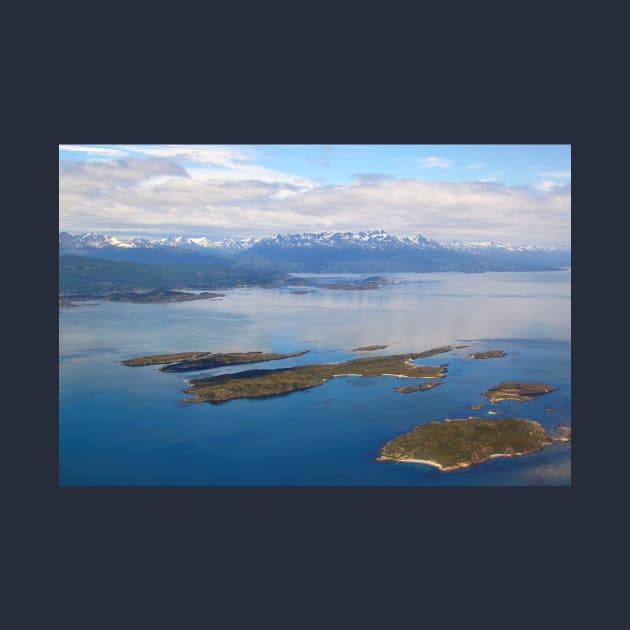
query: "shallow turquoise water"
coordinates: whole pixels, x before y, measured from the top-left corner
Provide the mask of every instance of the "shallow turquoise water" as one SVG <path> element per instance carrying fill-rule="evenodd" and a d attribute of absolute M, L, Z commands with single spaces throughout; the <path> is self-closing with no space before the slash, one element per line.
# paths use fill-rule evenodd
<path fill-rule="evenodd" d="M 370 485 L 569 485 L 571 481 L 571 444 L 561 442 L 533 455 L 513 459 L 501 458 L 467 469 L 444 473 L 423 464 L 375 462 L 380 447 L 388 440 L 426 421 L 485 414 L 491 408 L 504 415 L 532 418 L 551 430 L 559 423 L 571 425 L 570 316 L 570 271 L 538 273 L 435 274 L 383 274 L 398 282 L 378 290 L 357 292 L 317 290 L 298 296 L 285 289 L 234 289 L 223 300 L 151 305 L 103 303 L 60 311 L 59 481 L 63 485 Z M 187 378 L 255 367 L 251 365 L 182 374 L 159 372 L 157 367 L 129 368 L 116 363 L 122 359 L 147 354 L 193 350 L 224 351 L 255 350 L 284 352 L 307 348 L 311 351 L 302 357 L 260 364 L 267 368 L 326 361 L 340 361 L 364 355 L 350 352 L 352 347 L 387 343 L 389 347 L 373 354 L 398 354 L 461 342 L 471 347 L 418 361 L 422 364 L 450 364 L 443 386 L 406 395 L 393 391 L 399 385 L 417 382 L 393 377 L 338 377 L 317 388 L 269 399 L 237 400 L 217 405 L 181 403 Z M 503 380 L 547 381 L 559 390 L 528 402 L 505 401 L 491 406 L 479 393 Z M 498 348 L 509 353 L 502 359 L 471 360 L 468 352 Z M 474 403 L 485 403 L 478 413 L 469 408 Z"/>

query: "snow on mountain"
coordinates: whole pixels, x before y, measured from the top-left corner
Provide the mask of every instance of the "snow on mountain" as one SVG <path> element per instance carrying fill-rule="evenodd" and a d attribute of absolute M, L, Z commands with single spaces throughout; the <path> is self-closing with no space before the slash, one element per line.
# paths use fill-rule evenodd
<path fill-rule="evenodd" d="M 516 245 L 491 241 L 472 242 L 450 241 L 441 244 L 420 234 L 402 237 L 390 235 L 382 229 L 355 232 L 324 232 L 280 234 L 261 239 L 251 238 L 224 238 L 220 240 L 212 240 L 206 237 L 171 236 L 155 239 L 139 238 L 125 239 L 92 232 L 74 235 L 64 232 L 59 233 L 59 247 L 65 250 L 80 250 L 88 248 L 141 248 L 172 247 L 198 251 L 219 250 L 236 253 L 253 248 L 255 251 L 279 248 L 283 250 L 315 248 L 328 248 L 372 251 L 383 250 L 409 251 L 426 250 L 443 251 L 447 250 L 476 254 L 486 253 L 553 252 L 569 251 L 561 248 L 546 248 L 528 245 Z"/>
<path fill-rule="evenodd" d="M 397 249 L 406 248 L 440 248 L 439 244 L 420 235 L 412 237 L 403 237 L 393 236 L 382 230 L 371 230 L 356 232 L 327 232 L 292 234 L 277 234 L 269 238 L 260 240 L 256 244 L 259 249 L 274 246 L 284 248 L 331 247 L 343 248 L 380 250 L 393 248 Z"/>
<path fill-rule="evenodd" d="M 152 239 L 143 238 L 125 239 L 92 232 L 74 235 L 62 231 L 59 235 L 59 246 L 63 249 L 75 249 L 111 247 L 131 249 L 129 248 L 175 247 L 194 250 L 223 249 L 238 251 L 251 247 L 257 240 L 253 238 L 238 239 L 228 238 L 214 241 L 206 237 L 196 237 L 174 236 Z"/>

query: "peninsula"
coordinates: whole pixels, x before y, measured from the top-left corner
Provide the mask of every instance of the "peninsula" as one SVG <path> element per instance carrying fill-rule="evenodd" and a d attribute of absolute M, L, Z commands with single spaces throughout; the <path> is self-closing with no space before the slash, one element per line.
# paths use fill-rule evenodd
<path fill-rule="evenodd" d="M 189 387 L 183 391 L 193 397 L 184 399 L 187 402 L 221 402 L 241 398 L 254 398 L 275 396 L 319 386 L 334 377 L 347 375 L 366 376 L 380 376 L 384 375 L 417 378 L 443 378 L 448 370 L 443 366 L 424 366 L 414 365 L 411 361 L 449 351 L 452 347 L 446 346 L 418 353 L 364 358 L 355 359 L 338 363 L 322 363 L 266 370 L 258 369 L 208 377 L 191 379 Z"/>
<path fill-rule="evenodd" d="M 536 397 L 549 392 L 557 390 L 556 387 L 542 383 L 534 383 L 506 381 L 482 393 L 490 402 L 494 403 L 503 400 L 510 400 L 527 401 L 532 400 Z"/>
<path fill-rule="evenodd" d="M 265 353 L 258 351 L 234 353 L 188 352 L 144 356 L 121 361 L 122 364 L 129 366 L 143 366 L 161 364 L 167 364 L 160 371 L 179 372 L 192 371 L 213 368 L 228 365 L 234 365 L 284 359 L 303 355 L 310 351 L 305 350 L 296 352 L 283 354 L 277 353 Z"/>
<path fill-rule="evenodd" d="M 555 442 L 571 440 L 570 428 L 561 425 L 557 427 L 558 433 L 550 434 L 537 422 L 522 418 L 512 418 L 488 419 L 471 416 L 466 419 L 448 419 L 418 425 L 410 432 L 394 438 L 383 446 L 377 461 L 393 461 L 423 463 L 436 467 L 443 471 L 449 471 L 485 462 L 496 457 L 516 457 L 536 452 Z"/>

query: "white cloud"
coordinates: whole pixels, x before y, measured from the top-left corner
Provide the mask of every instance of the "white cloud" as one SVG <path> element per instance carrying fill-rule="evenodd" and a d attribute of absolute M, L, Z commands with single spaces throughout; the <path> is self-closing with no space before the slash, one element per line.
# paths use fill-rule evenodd
<path fill-rule="evenodd" d="M 545 191 L 550 190 L 557 187 L 562 186 L 562 184 L 558 182 L 556 182 L 549 180 L 543 180 L 537 183 L 536 184 L 536 188 L 540 190 Z"/>
<path fill-rule="evenodd" d="M 489 166 L 485 163 L 479 162 L 469 164 L 465 165 L 466 170 L 467 169 L 477 169 Z"/>
<path fill-rule="evenodd" d="M 555 178 L 571 178 L 571 171 L 544 171 L 542 172 L 538 172 L 537 174 L 542 177 Z"/>
<path fill-rule="evenodd" d="M 421 163 L 421 168 L 447 168 L 451 167 L 451 162 L 447 158 L 432 156 L 434 157 L 428 157 L 423 159 Z"/>
<path fill-rule="evenodd" d="M 117 160 L 62 163 L 60 171 L 60 229 L 72 232 L 94 231 L 138 234 L 177 233 L 196 235 L 230 234 L 264 236 L 279 232 L 327 230 L 358 230 L 378 226 L 394 234 L 422 233 L 438 240 L 491 240 L 537 244 L 570 242 L 570 188 L 567 184 L 545 183 L 538 189 L 526 186 L 508 186 L 494 182 L 441 182 L 416 179 L 360 178 L 347 185 L 318 185 L 253 164 L 243 164 L 243 169 L 205 169 L 198 167 L 185 169 L 165 152 L 158 156 Z"/>
<path fill-rule="evenodd" d="M 125 155 L 125 152 L 120 150 L 104 147 L 81 145 L 59 145 L 59 150 L 78 152 L 101 156 L 121 156 Z"/>
<path fill-rule="evenodd" d="M 212 180 L 228 181 L 243 180 L 256 180 L 266 182 L 285 182 L 305 186 L 313 185 L 308 179 L 291 174 L 261 166 L 253 162 L 256 156 L 255 149 L 227 146 L 189 145 L 122 145 L 121 149 L 135 156 L 146 156 L 167 159 L 181 163 L 189 175 L 193 178 L 201 181 Z"/>
<path fill-rule="evenodd" d="M 253 151 L 229 146 L 187 145 L 122 145 L 121 148 L 128 152 L 141 155 L 160 157 L 225 167 L 238 167 L 238 161 L 252 160 L 255 155 Z"/>

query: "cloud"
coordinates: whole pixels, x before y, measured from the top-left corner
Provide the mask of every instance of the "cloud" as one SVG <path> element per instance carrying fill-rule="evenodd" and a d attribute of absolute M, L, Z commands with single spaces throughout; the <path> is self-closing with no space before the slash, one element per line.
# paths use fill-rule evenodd
<path fill-rule="evenodd" d="M 100 156 L 120 156 L 125 155 L 125 152 L 117 149 L 102 147 L 83 145 L 59 145 L 59 150 L 77 152 Z"/>
<path fill-rule="evenodd" d="M 432 156 L 434 157 L 428 157 L 423 159 L 421 163 L 421 168 L 447 168 L 451 167 L 451 162 L 446 158 Z"/>
<path fill-rule="evenodd" d="M 546 191 L 558 187 L 562 186 L 563 184 L 549 180 L 543 180 L 535 184 L 536 188 L 540 190 Z"/>
<path fill-rule="evenodd" d="M 406 235 L 420 233 L 438 240 L 493 240 L 519 243 L 550 244 L 569 243 L 571 195 L 569 184 L 544 184 L 542 188 L 475 181 L 459 182 L 429 181 L 418 179 L 397 179 L 373 173 L 357 174 L 351 183 L 342 185 L 320 185 L 289 174 L 278 173 L 255 164 L 243 165 L 243 169 L 211 168 L 212 175 L 184 167 L 175 160 L 175 156 L 163 153 L 155 156 L 84 162 L 62 162 L 60 169 L 60 229 L 71 232 L 95 231 L 141 235 L 161 234 L 266 236 L 278 232 L 333 230 L 358 230 L 378 226 L 394 234 Z M 242 178 L 253 173 L 261 177 Z"/>
<path fill-rule="evenodd" d="M 571 178 L 571 171 L 544 171 L 542 172 L 538 172 L 537 174 L 542 177 L 555 178 Z"/>
<path fill-rule="evenodd" d="M 477 169 L 489 166 L 485 163 L 481 162 L 477 162 L 469 164 L 465 165 L 466 170 L 467 169 Z"/>
<path fill-rule="evenodd" d="M 246 147 L 203 145 L 121 145 L 121 149 L 129 155 L 134 156 L 138 159 L 152 157 L 170 160 L 181 164 L 192 178 L 203 181 L 212 179 L 224 181 L 233 180 L 256 180 L 270 182 L 284 182 L 307 186 L 313 184 L 307 179 L 293 174 L 275 170 L 259 165 L 254 162 L 257 156 L 256 149 Z"/>
<path fill-rule="evenodd" d="M 387 181 L 394 179 L 393 176 L 387 174 L 373 173 L 357 173 L 352 175 L 354 180 L 364 184 L 380 184 Z"/>
<path fill-rule="evenodd" d="M 240 166 L 240 162 L 251 160 L 256 155 L 254 151 L 241 148 L 225 146 L 191 145 L 122 145 L 121 149 L 136 155 L 153 156 L 208 165 L 212 165 L 232 168 Z"/>

